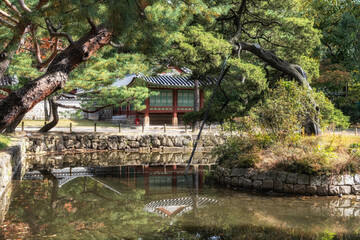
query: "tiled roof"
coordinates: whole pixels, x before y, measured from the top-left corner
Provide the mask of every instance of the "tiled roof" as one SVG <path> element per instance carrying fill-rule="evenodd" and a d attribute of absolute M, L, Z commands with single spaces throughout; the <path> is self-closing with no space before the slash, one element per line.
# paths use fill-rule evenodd
<path fill-rule="evenodd" d="M 194 82 L 193 80 L 189 80 L 189 78 L 184 76 L 177 76 L 157 75 L 159 76 L 150 77 L 140 76 L 139 78 L 151 84 L 166 86 L 189 87 L 194 87 Z M 212 84 L 216 82 L 216 80 L 207 78 L 208 79 L 204 79 L 200 80 L 200 86 L 202 86 Z"/>
<path fill-rule="evenodd" d="M 13 85 L 14 83 L 14 79 L 7 75 L 5 75 L 1 78 L 0 79 L 0 86 L 6 86 Z"/>
<path fill-rule="evenodd" d="M 153 212 L 161 216 L 169 217 L 180 216 L 186 212 L 192 210 L 194 203 L 192 198 L 190 197 L 183 197 L 185 198 L 168 199 L 164 199 L 148 203 L 145 207 L 145 210 L 149 212 Z M 208 204 L 214 204 L 218 202 L 217 200 L 204 197 L 199 197 L 197 203 L 199 207 L 205 206 Z"/>

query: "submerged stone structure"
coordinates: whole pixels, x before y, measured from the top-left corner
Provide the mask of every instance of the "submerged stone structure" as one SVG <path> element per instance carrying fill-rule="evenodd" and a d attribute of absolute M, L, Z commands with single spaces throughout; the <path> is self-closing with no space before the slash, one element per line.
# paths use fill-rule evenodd
<path fill-rule="evenodd" d="M 280 193 L 296 194 L 301 195 L 335 196 L 341 195 L 360 194 L 360 174 L 348 175 L 315 176 L 304 174 L 293 173 L 278 171 L 263 171 L 251 168 L 237 168 L 229 169 L 218 166 L 214 175 L 215 179 L 221 183 L 231 186 L 236 187 L 250 189 L 255 189 L 261 191 L 272 191 Z"/>

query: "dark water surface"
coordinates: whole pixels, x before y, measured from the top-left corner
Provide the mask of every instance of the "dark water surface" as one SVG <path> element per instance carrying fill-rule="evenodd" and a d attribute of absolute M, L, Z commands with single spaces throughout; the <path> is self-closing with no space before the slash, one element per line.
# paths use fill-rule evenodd
<path fill-rule="evenodd" d="M 25 175 L 23 181 L 14 181 L 13 186 L 7 194 L 9 206 L 1 227 L 0 235 L 1 239 L 360 239 L 360 200 L 355 197 L 347 199 L 333 198 L 295 197 L 262 195 L 226 189 L 205 181 L 209 166 L 193 166 L 191 173 L 185 179 L 183 166 L 176 165 L 160 166 L 140 166 L 92 167 L 80 167 L 35 171 L 35 169 Z"/>

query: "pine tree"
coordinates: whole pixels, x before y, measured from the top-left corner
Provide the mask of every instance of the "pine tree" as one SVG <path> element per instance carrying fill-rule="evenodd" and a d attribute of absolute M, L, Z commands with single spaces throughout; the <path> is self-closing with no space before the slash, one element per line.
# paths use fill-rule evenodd
<path fill-rule="evenodd" d="M 38 26 L 38 28 L 31 28 L 33 40 L 38 36 L 49 36 L 55 39 L 65 39 L 67 42 L 64 50 L 57 53 L 48 66 L 41 66 L 46 69 L 45 74 L 27 83 L 20 89 L 12 93 L 0 103 L 0 131 L 2 131 L 12 123 L 18 121 L 22 116 L 39 102 L 55 92 L 64 88 L 72 72 L 75 68 L 88 60 L 105 45 L 111 45 L 118 48 L 117 53 L 141 52 L 149 56 L 160 54 L 169 46 L 171 33 L 177 31 L 187 24 L 189 14 L 192 10 L 192 6 L 186 5 L 178 6 L 177 2 L 159 1 L 117 1 L 113 0 L 103 1 L 77 1 L 63 0 L 61 1 L 40 1 L 45 3 L 40 8 L 40 15 L 32 16 L 34 6 L 27 6 L 24 1 L 19 1 L 21 15 L 29 17 L 32 25 Z M 35 56 L 40 54 L 35 47 Z M 114 51 L 107 58 L 113 58 Z M 10 32 L 14 32 L 14 28 L 10 28 Z M 74 41 L 74 37 L 79 39 Z"/>

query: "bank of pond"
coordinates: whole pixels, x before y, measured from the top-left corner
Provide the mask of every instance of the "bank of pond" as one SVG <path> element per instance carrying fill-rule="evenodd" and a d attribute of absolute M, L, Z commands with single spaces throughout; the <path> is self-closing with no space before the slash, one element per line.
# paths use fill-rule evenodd
<path fill-rule="evenodd" d="M 185 161 L 181 162 L 179 154 L 164 154 L 155 162 L 140 163 L 140 154 L 128 153 L 126 161 L 119 156 L 108 163 L 109 153 L 86 153 L 82 154 L 53 155 L 31 158 L 28 162 L 27 172 L 19 180 L 14 180 L 1 199 L 1 238 L 6 239 L 333 239 L 359 239 L 360 213 L 360 198 L 354 195 L 350 197 L 317 197 L 295 196 L 284 194 L 278 195 L 272 191 L 265 193 L 260 193 L 250 189 L 235 190 L 213 181 L 220 168 L 209 159 L 204 162 L 204 153 L 196 157 L 189 173 L 185 176 Z M 241 170 L 229 171 L 230 177 Z M 183 160 L 189 155 L 183 154 Z"/>

